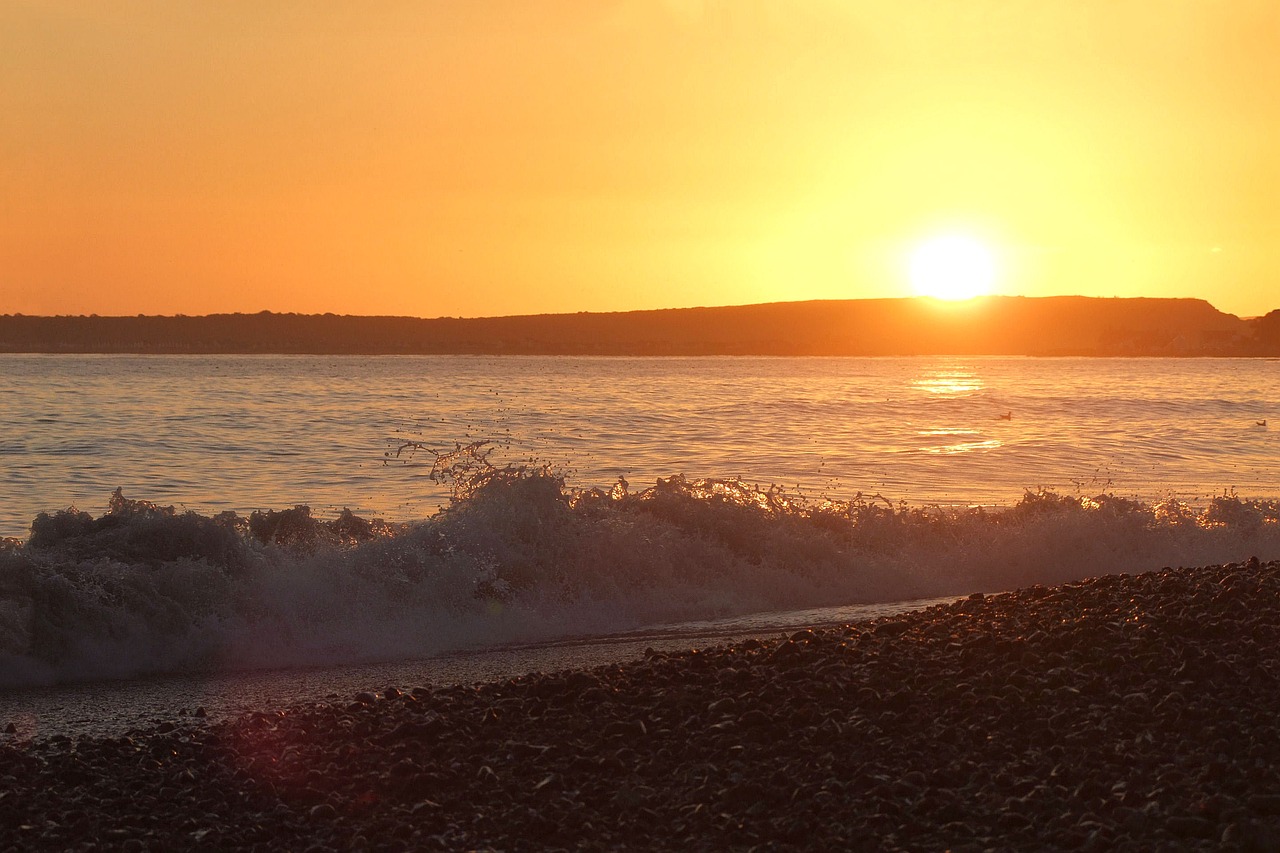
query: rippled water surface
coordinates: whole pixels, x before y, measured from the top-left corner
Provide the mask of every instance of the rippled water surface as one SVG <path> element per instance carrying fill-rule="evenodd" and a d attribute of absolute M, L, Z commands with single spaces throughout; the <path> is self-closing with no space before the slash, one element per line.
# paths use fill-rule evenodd
<path fill-rule="evenodd" d="M 170 516 L 124 500 L 108 519 L 61 514 L 41 522 L 44 541 L 0 547 L 0 725 L 14 724 L 16 736 L 121 731 L 199 704 L 215 715 L 394 684 L 470 679 L 626 659 L 649 645 L 674 648 L 872 615 L 907 600 L 1064 582 L 1100 574 L 1280 556 L 1280 363 L 1262 360 L 914 359 L 0 356 L 0 536 L 24 537 L 34 516 L 73 505 L 100 516 L 112 491 L 202 514 Z M 208 516 L 299 505 L 330 517 L 343 507 L 396 521 L 431 519 L 366 542 L 294 548 L 250 539 Z M 494 442 L 496 462 L 547 461 L 579 489 L 630 480 L 630 496 L 587 498 L 527 469 L 436 514 L 449 495 L 428 477 L 430 452 L 395 454 L 408 441 L 442 452 L 479 439 Z M 888 501 L 758 503 L 766 494 L 722 482 L 733 477 L 841 499 L 879 494 Z M 909 505 L 1004 504 L 1008 512 L 898 507 Z M 689 477 L 651 489 L 657 477 Z"/>
<path fill-rule="evenodd" d="M 914 503 L 1012 503 L 1027 489 L 1108 491 L 1150 499 L 1173 495 L 1192 501 L 1233 489 L 1245 497 L 1280 494 L 1280 363 L 1268 360 L 1158 359 L 887 358 L 873 359 L 460 357 L 40 356 L 0 355 L 0 535 L 24 536 L 34 514 L 72 505 L 99 514 L 117 486 L 127 495 L 206 512 L 310 505 L 321 514 L 345 507 L 399 521 L 431 514 L 446 498 L 419 463 L 384 456 L 406 440 L 443 450 L 474 439 L 494 439 L 507 460 L 546 460 L 564 469 L 575 486 L 608 486 L 621 475 L 639 487 L 669 475 L 736 477 L 847 497 L 859 491 Z"/>

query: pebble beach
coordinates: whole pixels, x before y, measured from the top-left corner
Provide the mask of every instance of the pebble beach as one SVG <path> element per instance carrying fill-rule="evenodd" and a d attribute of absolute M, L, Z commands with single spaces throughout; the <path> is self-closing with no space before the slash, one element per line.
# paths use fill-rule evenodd
<path fill-rule="evenodd" d="M 969 598 L 898 616 L 706 649 L 649 653 L 638 661 L 468 685 L 370 685 L 370 690 L 305 706 L 267 708 L 229 720 L 209 720 L 200 709 L 176 709 L 168 721 L 118 737 L 57 737 L 32 741 L 0 733 L 0 850 L 346 849 L 660 850 L 1278 850 L 1280 842 L 1280 562 L 1250 562 L 1099 577 L 1071 584 Z"/>

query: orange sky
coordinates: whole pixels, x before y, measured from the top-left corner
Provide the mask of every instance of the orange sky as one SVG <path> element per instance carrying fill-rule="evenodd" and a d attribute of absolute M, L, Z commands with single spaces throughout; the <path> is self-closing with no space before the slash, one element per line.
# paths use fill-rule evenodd
<path fill-rule="evenodd" d="M 905 258 L 912 246 L 938 233 L 962 232 L 985 240 L 997 257 L 996 293 L 1199 297 L 1246 317 L 1280 307 L 1280 5 L 1271 0 L 1001 0 L 854 2 L 835 0 L 630 0 L 336 3 L 274 0 L 114 2 L 6 0 L 0 17 L 0 312 L 125 314 L 278 311 L 467 316 L 910 295 Z"/>

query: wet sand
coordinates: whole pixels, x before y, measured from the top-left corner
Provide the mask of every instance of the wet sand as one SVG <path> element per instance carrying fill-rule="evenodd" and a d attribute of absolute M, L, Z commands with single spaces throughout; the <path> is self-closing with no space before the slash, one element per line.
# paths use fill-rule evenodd
<path fill-rule="evenodd" d="M 0 849 L 668 849 L 1035 850 L 1280 849 L 1280 562 L 1243 564 L 1103 577 L 1064 586 L 967 599 L 896 617 L 695 651 L 651 653 L 639 661 L 468 686 L 388 687 L 327 703 L 268 709 L 217 723 L 188 713 L 124 737 L 58 737 L 32 742 L 0 735 Z"/>

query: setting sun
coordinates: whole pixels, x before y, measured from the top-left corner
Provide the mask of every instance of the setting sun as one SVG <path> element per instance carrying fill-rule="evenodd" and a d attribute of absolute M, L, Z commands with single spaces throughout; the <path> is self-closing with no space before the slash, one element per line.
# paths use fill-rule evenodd
<path fill-rule="evenodd" d="M 933 238 L 916 246 L 910 254 L 908 273 L 915 294 L 947 300 L 963 300 L 990 293 L 995 275 L 995 263 L 992 252 L 985 244 L 973 238 L 959 235 L 947 235 Z"/>

